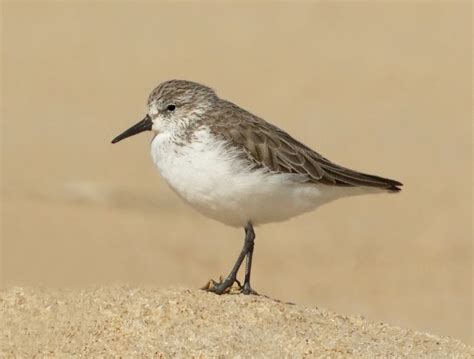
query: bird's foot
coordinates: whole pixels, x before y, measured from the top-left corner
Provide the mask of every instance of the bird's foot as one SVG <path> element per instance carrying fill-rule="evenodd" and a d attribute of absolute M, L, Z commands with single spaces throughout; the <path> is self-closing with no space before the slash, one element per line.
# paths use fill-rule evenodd
<path fill-rule="evenodd" d="M 239 281 L 236 278 L 228 277 L 224 280 L 222 276 L 221 276 L 218 283 L 212 279 L 201 289 L 221 295 L 222 294 L 235 294 L 236 292 L 240 292 L 241 288 L 242 288 Z"/>
<path fill-rule="evenodd" d="M 222 276 L 221 276 L 218 283 L 212 279 L 207 282 L 205 286 L 200 289 L 220 295 L 223 294 L 249 294 L 258 295 L 258 293 L 251 288 L 249 284 L 246 283 L 242 286 L 240 282 L 237 278 L 228 277 L 224 280 Z"/>
<path fill-rule="evenodd" d="M 246 295 L 260 295 L 257 292 L 252 289 L 249 283 L 244 283 L 244 285 L 240 287 L 241 293 L 245 294 Z M 238 284 L 240 285 L 240 283 Z"/>

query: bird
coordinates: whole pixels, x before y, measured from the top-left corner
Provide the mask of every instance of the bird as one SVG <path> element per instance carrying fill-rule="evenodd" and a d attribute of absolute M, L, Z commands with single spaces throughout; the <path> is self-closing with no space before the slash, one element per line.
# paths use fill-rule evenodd
<path fill-rule="evenodd" d="M 152 160 L 162 176 L 177 195 L 202 214 L 229 226 L 243 228 L 245 233 L 243 247 L 228 276 L 217 281 L 210 280 L 204 289 L 217 294 L 229 293 L 235 286 L 242 294 L 258 294 L 251 286 L 251 270 L 255 239 L 254 227 L 273 222 L 280 222 L 310 211 L 339 198 L 374 193 L 395 193 L 401 190 L 402 182 L 356 171 L 334 163 L 302 143 L 283 130 L 233 103 L 219 97 L 212 88 L 192 81 L 182 80 L 169 80 L 159 84 L 148 96 L 146 117 L 113 139 L 112 144 L 145 131 L 153 132 L 150 148 Z M 236 276 L 245 258 L 243 286 Z"/>

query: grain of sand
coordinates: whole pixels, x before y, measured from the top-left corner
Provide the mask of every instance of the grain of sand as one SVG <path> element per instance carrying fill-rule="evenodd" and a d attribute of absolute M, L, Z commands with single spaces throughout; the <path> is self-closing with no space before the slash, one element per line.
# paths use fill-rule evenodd
<path fill-rule="evenodd" d="M 32 357 L 36 356 L 83 357 L 113 356 L 132 357 L 193 357 L 197 358 L 220 357 L 445 357 L 467 358 L 474 356 L 474 349 L 455 339 L 398 328 L 381 323 L 371 323 L 361 317 L 350 317 L 329 312 L 323 309 L 307 307 L 282 302 L 261 296 L 230 295 L 218 296 L 204 291 L 174 288 L 164 290 L 149 288 L 135 288 L 116 286 L 85 290 L 38 289 L 15 287 L 0 292 L 1 334 L 0 355 L 7 357 Z"/>

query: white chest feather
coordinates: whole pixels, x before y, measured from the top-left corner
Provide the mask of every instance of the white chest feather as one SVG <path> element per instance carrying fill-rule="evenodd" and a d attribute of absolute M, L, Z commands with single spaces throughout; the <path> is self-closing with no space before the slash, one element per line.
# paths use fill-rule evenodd
<path fill-rule="evenodd" d="M 260 169 L 250 169 L 248 162 L 239 157 L 238 150 L 227 145 L 224 141 L 216 139 L 207 129 L 200 129 L 195 132 L 192 143 L 177 140 L 170 134 L 163 133 L 156 135 L 151 144 L 151 151 L 152 157 L 161 174 L 175 192 L 200 212 L 207 216 L 232 226 L 244 226 L 249 220 L 255 225 L 284 220 L 313 209 L 319 205 L 333 199 L 322 193 L 321 188 L 313 184 L 297 183 L 295 175 L 287 174 L 276 174 Z"/>

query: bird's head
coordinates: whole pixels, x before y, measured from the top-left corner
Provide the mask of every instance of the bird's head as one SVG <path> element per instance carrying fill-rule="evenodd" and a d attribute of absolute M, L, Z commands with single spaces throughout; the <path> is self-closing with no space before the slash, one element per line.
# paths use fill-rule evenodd
<path fill-rule="evenodd" d="M 201 116 L 211 109 L 218 99 L 214 91 L 208 87 L 194 82 L 182 80 L 170 80 L 162 83 L 152 91 L 148 99 L 148 111 L 144 119 L 128 129 L 112 140 L 113 144 L 123 139 L 145 131 L 152 131 L 156 133 L 160 133 L 167 132 L 180 127 L 184 127 L 201 118 Z"/>

